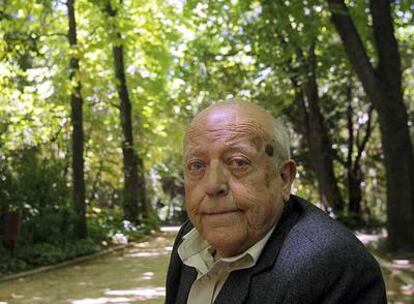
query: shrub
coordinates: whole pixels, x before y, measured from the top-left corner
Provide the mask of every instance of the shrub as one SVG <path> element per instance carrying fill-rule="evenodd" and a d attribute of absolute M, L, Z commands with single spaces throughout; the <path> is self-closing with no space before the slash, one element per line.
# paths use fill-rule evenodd
<path fill-rule="evenodd" d="M 0 276 L 5 274 L 27 270 L 32 268 L 54 264 L 78 257 L 94 253 L 100 250 L 100 248 L 92 239 L 90 239 L 68 242 L 63 245 L 59 244 L 42 243 L 36 244 L 20 244 L 16 249 L 13 255 L 8 251 L 1 247 L 0 248 Z"/>

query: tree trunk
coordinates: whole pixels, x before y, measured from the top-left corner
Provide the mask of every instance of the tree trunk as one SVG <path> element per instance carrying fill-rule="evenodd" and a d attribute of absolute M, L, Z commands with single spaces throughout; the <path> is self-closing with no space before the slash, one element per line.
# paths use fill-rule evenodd
<path fill-rule="evenodd" d="M 370 106 L 367 113 L 368 117 L 365 127 L 365 133 L 362 141 L 359 140 L 362 129 L 361 130 L 362 125 L 358 126 L 358 128 L 356 132 L 356 136 L 350 134 L 349 143 L 352 147 L 355 145 L 357 150 L 356 155 L 354 159 L 352 159 L 352 153 L 353 149 L 351 149 L 347 162 L 348 191 L 349 197 L 349 211 L 357 221 L 362 222 L 361 214 L 361 210 L 362 192 L 361 185 L 363 180 L 363 176 L 360 162 L 362 155 L 371 136 L 373 126 L 372 125 L 372 120 L 373 108 L 374 107 Z M 348 123 L 352 123 L 352 115 L 353 113 L 350 100 L 351 101 L 352 97 L 350 97 L 349 102 Z M 349 132 L 353 132 L 353 126 L 349 127 Z"/>
<path fill-rule="evenodd" d="M 314 51 L 314 45 L 311 45 L 306 60 L 300 50 L 298 54 L 304 68 L 303 75 L 305 75 L 302 86 L 303 90 L 303 97 L 300 103 L 303 120 L 306 126 L 307 139 L 314 168 L 317 177 L 321 202 L 325 208 L 331 207 L 336 214 L 342 213 L 343 207 L 343 201 L 337 183 L 334 172 L 331 142 L 325 126 L 324 121 L 319 104 L 319 96 L 316 75 L 316 57 Z"/>
<path fill-rule="evenodd" d="M 76 55 L 71 55 L 70 60 L 70 80 L 75 82 L 75 86 L 72 90 L 71 97 L 71 105 L 72 135 L 72 164 L 73 200 L 76 218 L 74 228 L 74 234 L 77 239 L 82 239 L 87 237 L 86 212 L 85 197 L 84 168 L 84 157 L 83 159 L 84 142 L 82 108 L 83 100 L 81 94 L 81 84 L 78 77 L 79 73 L 79 60 Z M 75 12 L 74 9 L 75 0 L 67 0 L 68 14 L 68 20 L 69 26 L 68 37 L 71 49 L 76 49 L 77 45 L 77 38 Z"/>
<path fill-rule="evenodd" d="M 357 74 L 365 91 L 378 114 L 386 175 L 387 201 L 387 223 L 389 244 L 392 250 L 414 249 L 414 230 L 412 226 L 414 219 L 414 161 L 413 148 L 409 133 L 407 111 L 403 99 L 401 84 L 401 61 L 397 42 L 394 34 L 390 3 L 388 0 L 380 0 L 370 1 L 370 7 L 373 23 L 373 28 L 378 59 L 378 66 L 374 69 L 365 50 L 348 9 L 343 0 L 328 0 L 329 8 L 331 12 L 331 18 L 343 42 L 345 50 L 353 68 Z"/>
<path fill-rule="evenodd" d="M 290 9 L 284 1 L 262 1 L 263 17 L 270 22 L 265 27 L 261 27 L 258 32 L 252 32 L 253 36 L 253 40 L 261 36 L 261 31 L 270 42 L 265 42 L 270 45 L 276 38 L 286 54 L 291 54 L 292 50 L 296 51 L 285 62 L 282 68 L 285 69 L 295 90 L 295 109 L 286 113 L 291 119 L 296 130 L 301 134 L 307 143 L 310 160 L 304 163 L 312 168 L 312 173 L 315 173 L 318 184 L 320 198 L 321 202 L 326 209 L 332 208 L 335 212 L 340 212 L 343 208 L 343 201 L 337 183 L 334 172 L 333 158 L 329 134 L 326 129 L 323 116 L 319 104 L 320 99 L 318 89 L 316 70 L 316 57 L 314 53 L 315 41 L 311 41 L 310 48 L 308 43 L 309 39 L 297 39 L 301 34 L 288 22 L 284 23 L 279 17 L 282 12 L 288 12 Z M 276 71 L 280 69 L 280 65 L 267 52 L 263 59 Z M 302 42 L 310 49 L 305 53 Z"/>
<path fill-rule="evenodd" d="M 123 201 L 124 215 L 126 219 L 138 225 L 143 219 L 148 217 L 148 210 L 146 200 L 144 171 L 142 158 L 138 157 L 134 148 L 132 114 L 132 108 L 129 96 L 125 73 L 124 54 L 124 50 L 121 33 L 115 28 L 115 36 L 117 41 L 113 45 L 112 52 L 113 52 L 115 76 L 117 80 L 117 89 L 120 100 L 120 117 L 123 135 L 122 149 L 123 155 L 124 179 L 124 196 Z M 115 19 L 117 12 L 109 4 L 106 8 L 108 15 Z"/>
<path fill-rule="evenodd" d="M 359 222 L 361 221 L 361 202 L 362 198 L 361 183 L 362 182 L 360 166 L 358 162 L 355 167 L 355 171 L 353 164 L 354 164 L 353 159 L 355 140 L 354 131 L 354 124 L 353 117 L 354 113 L 352 105 L 352 90 L 349 85 L 346 89 L 346 97 L 347 107 L 346 114 L 347 118 L 348 140 L 348 145 L 347 158 L 345 164 L 347 175 L 348 206 L 349 213 L 352 218 Z"/>

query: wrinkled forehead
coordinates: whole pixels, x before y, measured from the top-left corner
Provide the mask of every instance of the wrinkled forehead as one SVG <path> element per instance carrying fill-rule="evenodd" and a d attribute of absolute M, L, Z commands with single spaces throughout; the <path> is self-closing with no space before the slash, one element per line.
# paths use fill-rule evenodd
<path fill-rule="evenodd" d="M 267 118 L 261 113 L 256 113 L 253 111 L 244 111 L 235 107 L 228 107 L 223 109 L 219 108 L 203 112 L 196 116 L 187 129 L 184 141 L 184 150 L 187 145 L 196 145 L 200 143 L 220 140 L 228 143 L 240 140 L 246 140 L 251 142 L 259 147 L 264 140 L 269 139 L 269 133 L 267 129 Z"/>

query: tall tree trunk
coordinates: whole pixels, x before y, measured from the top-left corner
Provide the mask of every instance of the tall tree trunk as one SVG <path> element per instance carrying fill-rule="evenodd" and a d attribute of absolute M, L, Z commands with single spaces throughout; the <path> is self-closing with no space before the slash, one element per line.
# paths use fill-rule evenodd
<path fill-rule="evenodd" d="M 275 25 L 274 30 L 278 36 L 281 44 L 289 53 L 289 49 L 293 44 L 299 66 L 295 68 L 292 63 L 295 61 L 293 55 L 288 61 L 286 65 L 287 72 L 291 75 L 290 79 L 295 89 L 295 102 L 300 113 L 301 126 L 297 126 L 297 129 L 301 131 L 302 135 L 306 138 L 309 149 L 311 161 L 311 165 L 318 181 L 318 187 L 321 203 L 326 210 L 331 209 L 336 214 L 340 214 L 343 209 L 343 201 L 334 172 L 334 159 L 332 151 L 330 136 L 326 129 L 323 116 L 321 110 L 316 71 L 317 65 L 317 58 L 315 52 L 316 40 L 312 41 L 306 53 L 300 45 L 295 44 L 295 39 L 288 39 L 284 31 L 279 27 Z M 272 15 L 277 15 L 277 13 L 286 9 L 286 4 L 278 1 L 269 1 L 265 8 L 269 12 L 273 12 Z M 288 32 L 295 32 L 291 25 L 288 25 Z"/>
<path fill-rule="evenodd" d="M 125 72 L 124 53 L 124 48 L 121 34 L 118 29 L 114 29 L 114 34 L 118 42 L 113 44 L 112 52 L 113 53 L 115 76 L 117 80 L 117 89 L 120 100 L 120 117 L 123 134 L 122 150 L 123 154 L 124 180 L 124 197 L 123 201 L 124 215 L 126 219 L 137 224 L 143 219 L 148 217 L 148 210 L 146 200 L 144 171 L 143 164 L 143 160 L 137 156 L 134 146 L 133 133 L 132 112 L 132 108 L 129 96 Z M 116 10 L 110 4 L 106 6 L 106 11 L 111 18 L 116 18 L 117 14 Z"/>
<path fill-rule="evenodd" d="M 72 135 L 72 168 L 73 190 L 73 202 L 76 216 L 74 230 L 74 234 L 76 238 L 82 239 L 87 237 L 86 213 L 85 196 L 84 169 L 84 157 L 83 159 L 84 142 L 82 108 L 83 100 L 81 94 L 81 83 L 78 77 L 79 73 L 79 60 L 76 55 L 71 55 L 70 60 L 70 80 L 75 82 L 75 86 L 72 90 L 71 97 L 71 105 Z M 71 49 L 77 49 L 77 35 L 75 13 L 74 6 L 75 0 L 67 0 L 68 14 L 68 22 L 69 26 L 68 37 Z"/>
<path fill-rule="evenodd" d="M 305 75 L 302 86 L 302 98 L 298 99 L 302 114 L 303 122 L 306 126 L 305 130 L 314 169 L 317 177 L 321 202 L 325 208 L 331 207 L 336 214 L 342 213 L 343 207 L 343 202 L 341 194 L 339 190 L 334 172 L 332 151 L 330 138 L 325 126 L 324 119 L 322 115 L 319 103 L 319 96 L 316 75 L 316 57 L 314 51 L 314 44 L 309 49 L 306 59 L 301 49 L 297 49 L 297 53 L 303 67 L 303 75 Z"/>
<path fill-rule="evenodd" d="M 378 56 L 378 65 L 375 69 L 371 64 L 349 11 L 343 0 L 328 0 L 332 20 L 343 42 L 344 47 L 352 66 L 359 78 L 365 91 L 378 114 L 386 175 L 387 201 L 387 217 L 388 239 L 390 247 L 394 250 L 407 249 L 414 249 L 414 230 L 412 226 L 414 219 L 414 161 L 413 148 L 409 133 L 407 111 L 403 99 L 401 81 L 402 76 L 400 55 L 397 42 L 395 38 L 391 13 L 390 0 L 371 0 L 370 4 L 376 48 Z"/>
<path fill-rule="evenodd" d="M 365 125 L 365 133 L 361 142 L 360 139 L 360 135 L 363 129 L 364 125 L 358 125 L 354 128 L 355 123 L 353 119 L 354 111 L 352 104 L 353 98 L 351 84 L 346 89 L 346 99 L 347 107 L 346 111 L 348 135 L 348 147 L 347 158 L 344 164 L 347 175 L 347 187 L 349 203 L 348 208 L 349 213 L 356 223 L 362 223 L 361 207 L 362 197 L 362 191 L 361 186 L 363 178 L 362 177 L 362 172 L 360 162 L 363 153 L 371 135 L 372 127 L 371 123 L 373 108 L 370 106 L 367 113 L 368 119 Z M 349 79 L 349 83 L 352 83 L 352 79 Z"/>

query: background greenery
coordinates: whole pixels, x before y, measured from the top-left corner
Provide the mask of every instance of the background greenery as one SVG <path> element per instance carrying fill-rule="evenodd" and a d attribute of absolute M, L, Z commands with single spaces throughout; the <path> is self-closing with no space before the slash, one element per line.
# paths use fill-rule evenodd
<path fill-rule="evenodd" d="M 299 167 L 295 192 L 317 203 L 351 227 L 382 227 L 390 220 L 385 211 L 403 206 L 414 219 L 414 202 L 387 201 L 384 155 L 377 111 L 347 56 L 344 45 L 330 19 L 329 1 L 262 1 L 234 0 L 210 1 L 174 0 L 100 1 L 0 0 L 0 213 L 17 212 L 20 217 L 20 231 L 17 243 L 7 241 L 6 228 L 2 232 L 4 242 L 0 246 L 0 274 L 59 261 L 95 251 L 112 240 L 115 234 L 122 233 L 132 238 L 148 233 L 161 223 L 174 224 L 184 220 L 181 160 L 181 140 L 185 126 L 199 110 L 218 100 L 239 97 L 260 104 L 277 116 L 282 116 L 291 130 L 293 156 Z M 412 154 L 414 102 L 414 4 L 410 1 L 394 1 L 390 7 L 400 55 L 403 94 L 411 143 L 406 149 Z M 123 101 L 119 92 L 122 82 L 116 72 L 116 47 L 122 50 L 131 113 L 133 141 L 132 150 L 138 162 L 138 173 L 145 177 L 139 181 L 140 192 L 130 202 L 125 184 L 125 143 Z M 73 127 L 71 96 L 76 96 L 78 87 L 82 98 L 83 138 L 84 213 L 74 207 L 73 190 L 74 168 L 71 162 L 76 151 L 71 147 Z M 371 64 L 375 66 L 380 62 L 370 6 L 368 1 L 345 1 Z M 68 39 L 68 6 L 72 2 L 75 11 L 77 43 L 73 46 Z M 393 250 L 413 249 L 414 240 L 409 237 L 392 245 Z M 87 231 L 80 235 L 76 227 L 83 216 Z M 80 63 L 77 70 L 71 63 L 75 58 Z M 325 178 L 320 172 L 331 172 L 331 176 Z M 139 206 L 134 215 L 130 205 Z M 313 145 L 320 140 L 320 147 Z"/>

